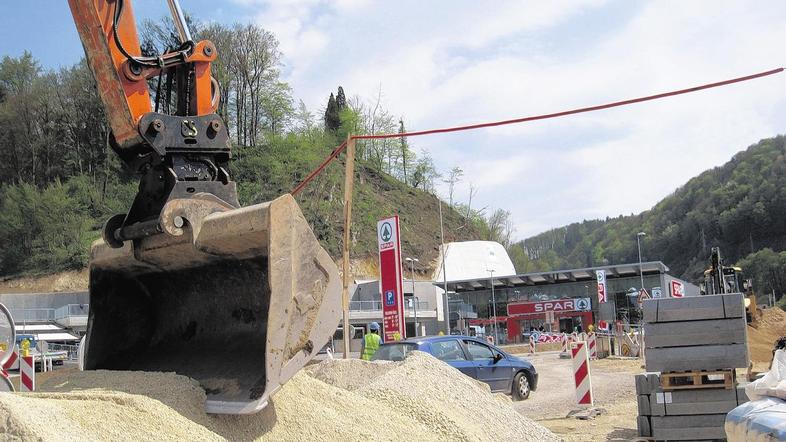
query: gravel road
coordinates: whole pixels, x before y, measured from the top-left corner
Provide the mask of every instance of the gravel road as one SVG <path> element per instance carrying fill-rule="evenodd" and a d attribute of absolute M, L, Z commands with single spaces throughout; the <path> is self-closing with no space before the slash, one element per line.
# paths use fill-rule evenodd
<path fill-rule="evenodd" d="M 572 367 L 570 359 L 560 359 L 558 352 L 546 352 L 533 355 L 516 355 L 532 361 L 539 374 L 538 390 L 532 393 L 529 400 L 515 403 L 514 407 L 519 413 L 536 420 L 567 441 L 626 441 L 636 437 L 636 421 L 637 409 L 634 379 L 634 375 L 643 372 L 640 360 L 628 360 L 606 359 L 591 362 L 590 370 L 595 406 L 605 409 L 605 413 L 591 420 L 581 420 L 566 417 L 570 411 L 577 409 L 572 374 Z"/>

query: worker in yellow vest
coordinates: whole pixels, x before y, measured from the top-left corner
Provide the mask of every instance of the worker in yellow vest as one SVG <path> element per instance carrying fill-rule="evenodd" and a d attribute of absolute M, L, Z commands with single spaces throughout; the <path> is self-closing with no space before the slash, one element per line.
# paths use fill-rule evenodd
<path fill-rule="evenodd" d="M 372 357 L 383 342 L 382 338 L 379 334 L 379 324 L 373 321 L 369 326 L 369 333 L 365 334 L 361 348 L 361 359 L 366 360 L 371 360 Z"/>

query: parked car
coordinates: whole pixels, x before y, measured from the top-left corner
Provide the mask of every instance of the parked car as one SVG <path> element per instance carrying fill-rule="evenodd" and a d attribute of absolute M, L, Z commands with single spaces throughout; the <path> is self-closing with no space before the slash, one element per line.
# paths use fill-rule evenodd
<path fill-rule="evenodd" d="M 468 376 L 487 383 L 493 392 L 501 392 L 512 395 L 515 400 L 523 400 L 529 398 L 530 392 L 537 389 L 538 375 L 534 367 L 529 361 L 509 355 L 500 349 L 477 338 L 469 336 L 434 336 L 415 338 L 382 344 L 373 356 L 372 360 L 402 361 L 410 352 L 417 350 L 428 353 L 452 366 Z"/>

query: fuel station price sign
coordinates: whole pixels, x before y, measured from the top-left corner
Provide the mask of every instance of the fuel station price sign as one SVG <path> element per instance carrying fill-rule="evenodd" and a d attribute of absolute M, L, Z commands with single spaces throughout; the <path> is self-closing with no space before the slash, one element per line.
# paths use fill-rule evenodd
<path fill-rule="evenodd" d="M 406 338 L 406 331 L 404 319 L 404 315 L 401 256 L 400 251 L 400 240 L 399 217 L 394 216 L 378 221 L 377 229 L 379 249 L 380 275 L 380 291 L 382 304 L 383 318 L 382 324 L 384 341 L 389 342 L 394 340 Z"/>

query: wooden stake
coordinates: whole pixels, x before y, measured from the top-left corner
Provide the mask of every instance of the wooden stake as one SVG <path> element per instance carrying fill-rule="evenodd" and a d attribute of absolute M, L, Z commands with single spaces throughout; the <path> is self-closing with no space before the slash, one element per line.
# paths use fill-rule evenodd
<path fill-rule="evenodd" d="M 354 184 L 354 169 L 355 147 L 356 142 L 348 133 L 347 140 L 345 174 L 344 215 L 343 244 L 343 323 L 344 359 L 349 359 L 351 337 L 349 319 L 349 301 L 350 297 L 349 293 L 350 277 L 350 229 L 352 217 L 352 204 Z"/>

